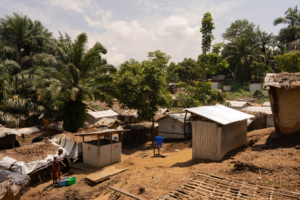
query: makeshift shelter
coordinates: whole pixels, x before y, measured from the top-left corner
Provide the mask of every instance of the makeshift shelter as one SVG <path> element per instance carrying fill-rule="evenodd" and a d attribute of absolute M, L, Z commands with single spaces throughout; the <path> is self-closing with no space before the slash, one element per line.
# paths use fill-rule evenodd
<path fill-rule="evenodd" d="M 1 169 L 9 170 L 13 172 L 18 172 L 29 175 L 31 179 L 30 184 L 40 182 L 40 177 L 51 177 L 51 166 L 53 162 L 55 156 L 57 156 L 58 149 L 63 149 L 62 159 L 67 159 L 69 156 L 68 152 L 63 148 L 56 144 L 55 142 L 50 141 L 47 143 L 45 142 L 35 143 L 17 148 L 7 151 L 2 151 L 0 154 L 0 166 Z M 68 166 L 68 162 L 64 163 Z"/>
<path fill-rule="evenodd" d="M 191 122 L 192 126 L 192 147 L 193 159 L 200 159 L 221 160 L 226 153 L 243 145 L 247 143 L 247 119 L 254 117 L 244 113 L 224 106 L 218 105 L 214 106 L 205 106 L 193 108 L 189 108 L 185 109 L 186 112 L 191 114 L 192 116 Z"/>
<path fill-rule="evenodd" d="M 28 175 L 24 175 L 21 173 L 17 172 L 13 172 L 2 170 L 4 171 L 0 171 L 0 199 L 3 200 L 19 200 L 20 198 L 20 190 L 25 188 L 27 186 L 30 179 Z"/>
<path fill-rule="evenodd" d="M 97 167 L 104 167 L 121 161 L 122 147 L 122 136 L 123 132 L 129 131 L 131 131 L 127 129 L 121 130 L 110 129 L 106 130 L 97 132 L 84 134 L 79 134 L 75 136 L 79 136 L 83 137 L 83 162 L 90 165 Z M 98 140 L 91 141 L 87 142 L 84 142 L 84 137 L 87 136 L 93 136 L 91 135 L 97 136 Z M 118 140 L 113 140 L 113 134 L 118 134 Z M 107 136 L 109 136 L 109 139 L 107 139 Z"/>
<path fill-rule="evenodd" d="M 101 127 L 108 127 L 110 129 L 115 129 L 119 126 L 120 122 L 118 119 L 103 118 L 101 119 L 93 125 L 98 128 Z"/>
<path fill-rule="evenodd" d="M 275 129 L 278 134 L 287 134 L 285 135 L 296 133 L 300 133 L 300 106 L 299 102 L 300 96 L 300 73 L 289 73 L 283 72 L 285 73 L 273 74 L 267 74 L 265 78 L 265 82 L 264 87 L 268 90 L 269 94 L 270 103 L 273 115 Z"/>
<path fill-rule="evenodd" d="M 124 129 L 130 129 L 130 131 L 123 134 L 122 144 L 127 145 L 131 145 L 129 146 L 135 147 L 141 144 L 143 144 L 149 141 L 151 141 L 152 136 L 151 131 L 152 127 L 152 123 L 150 122 L 144 122 L 146 123 L 129 124 L 125 126 L 124 125 Z M 155 123 L 154 126 L 154 136 L 158 136 L 158 123 Z"/>
<path fill-rule="evenodd" d="M 226 102 L 230 103 L 229 108 L 235 109 L 236 110 L 240 110 L 245 108 L 251 106 L 248 102 L 242 101 L 228 101 Z"/>
<path fill-rule="evenodd" d="M 185 113 L 177 113 L 175 114 L 169 114 L 159 120 L 158 132 L 158 136 L 165 137 L 163 138 L 170 139 L 181 139 L 185 138 L 184 133 L 184 129 L 187 136 L 187 137 L 191 137 L 192 132 L 191 127 L 191 125 L 189 121 L 186 121 L 186 124 L 184 124 Z M 189 119 L 191 115 L 188 113 L 186 118 Z"/>
<path fill-rule="evenodd" d="M 93 112 L 89 112 L 87 113 L 88 117 L 87 115 L 88 120 L 87 118 L 88 123 L 93 124 L 94 124 L 100 120 L 100 119 L 104 118 L 117 119 L 117 118 L 119 114 L 114 111 L 110 109 L 109 110 Z"/>
<path fill-rule="evenodd" d="M 13 148 L 19 146 L 19 144 L 16 138 L 16 136 L 20 136 L 20 134 L 17 130 L 8 128 L 0 127 L 0 150 L 4 149 L 8 149 Z"/>
<path fill-rule="evenodd" d="M 270 127 L 274 127 L 273 115 L 272 112 L 271 107 L 261 106 L 253 106 L 242 109 L 241 111 L 246 113 L 251 114 L 255 116 L 254 120 L 252 121 L 250 126 L 251 128 L 247 130 L 250 131 L 266 128 Z"/>

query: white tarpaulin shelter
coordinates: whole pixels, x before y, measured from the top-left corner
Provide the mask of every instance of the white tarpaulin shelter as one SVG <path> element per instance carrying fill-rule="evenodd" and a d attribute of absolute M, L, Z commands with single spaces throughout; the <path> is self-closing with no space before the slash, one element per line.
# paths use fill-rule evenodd
<path fill-rule="evenodd" d="M 184 133 L 184 123 L 185 113 L 179 113 L 175 114 L 168 114 L 168 116 L 159 120 L 158 133 L 159 136 L 166 138 L 173 138 L 171 139 L 180 138 L 185 138 Z M 188 137 L 191 137 L 191 132 L 192 134 L 191 127 L 190 121 L 189 123 L 188 120 L 185 125 L 185 130 Z M 187 120 L 189 119 L 191 115 L 188 113 L 186 117 Z"/>
<path fill-rule="evenodd" d="M 82 143 L 78 143 L 68 138 L 64 137 L 60 138 L 55 138 L 51 140 L 56 143 L 58 145 L 63 148 L 68 152 L 70 159 L 72 159 L 73 162 L 77 161 L 78 157 L 83 154 L 82 147 Z"/>
<path fill-rule="evenodd" d="M 17 130 L 21 135 L 24 134 L 24 135 L 33 133 L 40 132 L 40 130 L 38 128 L 34 127 L 29 127 L 27 128 L 22 128 Z"/>
<path fill-rule="evenodd" d="M 43 160 L 34 161 L 29 163 L 21 162 L 23 161 L 18 161 L 14 159 L 7 156 L 4 156 L 2 160 L 1 162 L 0 160 L 0 168 L 7 170 L 9 170 L 15 172 L 20 172 L 24 174 L 31 174 L 35 172 L 43 169 L 49 167 L 47 166 L 52 165 L 54 158 L 57 154 L 53 155 L 49 155 Z M 50 142 L 54 145 L 60 147 L 58 148 L 63 150 L 62 158 L 70 157 L 67 151 L 54 142 Z"/>

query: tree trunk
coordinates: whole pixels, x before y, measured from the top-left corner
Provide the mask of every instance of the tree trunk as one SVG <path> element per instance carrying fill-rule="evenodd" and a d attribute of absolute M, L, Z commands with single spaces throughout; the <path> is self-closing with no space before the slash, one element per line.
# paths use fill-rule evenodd
<path fill-rule="evenodd" d="M 17 47 L 17 61 L 20 66 L 21 66 L 21 47 L 19 44 Z"/>
<path fill-rule="evenodd" d="M 151 136 L 152 134 L 152 144 L 154 147 L 154 131 L 155 133 L 154 128 L 154 119 L 152 116 L 152 130 L 151 130 L 152 132 Z"/>

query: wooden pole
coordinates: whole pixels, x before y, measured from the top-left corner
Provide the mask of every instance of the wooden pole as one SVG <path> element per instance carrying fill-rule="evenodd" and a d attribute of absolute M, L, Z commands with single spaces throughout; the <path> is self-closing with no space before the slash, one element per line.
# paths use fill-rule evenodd
<path fill-rule="evenodd" d="M 184 120 L 184 132 L 185 140 L 187 140 L 186 130 L 185 126 L 186 128 L 186 120 L 187 112 L 186 112 Z"/>
<path fill-rule="evenodd" d="M 115 187 L 110 186 L 109 188 L 112 190 L 119 192 L 134 199 L 140 200 L 144 200 L 143 199 L 137 196 L 125 191 L 119 189 Z"/>
<path fill-rule="evenodd" d="M 99 137 L 99 135 L 97 135 L 98 139 L 98 146 L 100 146 Z"/>
<path fill-rule="evenodd" d="M 84 136 L 82 137 L 83 139 L 83 144 L 84 142 Z"/>

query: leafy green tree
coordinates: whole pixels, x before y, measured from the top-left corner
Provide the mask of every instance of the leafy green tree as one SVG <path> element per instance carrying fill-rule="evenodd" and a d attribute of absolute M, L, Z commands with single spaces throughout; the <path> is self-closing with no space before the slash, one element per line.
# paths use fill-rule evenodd
<path fill-rule="evenodd" d="M 227 46 L 226 50 L 227 60 L 233 60 L 236 62 L 234 74 L 234 78 L 242 84 L 246 79 L 250 79 L 251 77 L 250 65 L 251 61 L 255 60 L 256 61 L 260 58 L 264 58 L 260 51 L 260 47 L 259 43 L 253 43 L 252 39 L 245 36 L 239 36 L 231 41 Z"/>
<path fill-rule="evenodd" d="M 212 17 L 210 12 L 208 12 L 204 14 L 204 16 L 202 20 L 202 28 L 201 26 L 200 31 L 202 34 L 202 52 L 205 56 L 210 50 L 212 41 L 214 39 L 214 35 L 212 34 L 212 30 L 215 29 Z"/>
<path fill-rule="evenodd" d="M 188 82 L 190 80 L 194 80 L 199 78 L 199 76 L 197 72 L 199 69 L 199 65 L 194 59 L 190 58 L 186 58 L 181 62 L 180 62 L 176 65 L 175 63 L 171 63 L 167 68 L 167 80 L 170 82 L 176 82 L 176 83 L 180 81 L 184 82 Z M 173 80 L 174 81 L 169 81 L 169 80 Z"/>
<path fill-rule="evenodd" d="M 224 46 L 224 42 L 219 42 L 221 43 L 217 43 L 211 46 L 214 47 L 212 49 L 212 53 L 216 53 L 215 54 L 219 55 L 223 46 Z"/>
<path fill-rule="evenodd" d="M 239 19 L 232 23 L 230 27 L 226 29 L 225 33 L 222 34 L 223 39 L 226 40 L 230 41 L 240 36 L 245 36 L 249 38 L 254 38 L 256 34 L 255 26 L 256 27 L 254 23 L 248 21 L 247 19 L 241 20 L 239 20 Z"/>
<path fill-rule="evenodd" d="M 261 47 L 261 52 L 265 55 L 267 47 L 267 46 L 271 44 L 273 37 L 272 33 L 270 34 L 266 33 L 268 32 L 262 31 L 259 30 L 257 33 L 256 40 Z"/>
<path fill-rule="evenodd" d="M 286 53 L 282 55 L 275 56 L 274 60 L 277 64 L 278 62 L 279 68 L 282 72 L 291 72 L 289 73 L 295 72 L 299 72 L 300 68 L 300 52 L 295 52 L 293 53 Z"/>
<path fill-rule="evenodd" d="M 74 132 L 83 127 L 86 120 L 86 105 L 81 101 L 87 98 L 103 101 L 112 106 L 112 98 L 114 91 L 111 73 L 115 73 L 116 69 L 111 65 L 107 64 L 106 60 L 100 55 L 108 53 L 104 46 L 97 42 L 92 48 L 87 50 L 87 37 L 85 33 L 78 35 L 74 43 L 68 35 L 64 38 L 61 36 L 54 46 L 56 46 L 57 50 L 54 55 L 42 53 L 35 55 L 35 64 L 43 67 L 42 69 L 38 68 L 34 70 L 36 87 L 39 88 L 38 93 L 45 99 L 49 99 L 53 97 L 59 98 L 63 103 L 61 110 L 64 123 L 63 126 L 64 130 Z"/>
<path fill-rule="evenodd" d="M 178 83 L 180 80 L 179 75 L 177 69 L 177 65 L 173 62 L 172 61 L 166 69 L 166 79 L 167 83 Z"/>
<path fill-rule="evenodd" d="M 275 26 L 279 24 L 287 24 L 287 27 L 280 29 L 279 34 L 279 41 L 285 44 L 286 45 L 291 42 L 295 41 L 295 40 L 299 39 L 300 23 L 300 11 L 296 5 L 294 8 L 288 8 L 288 10 L 284 12 L 285 16 L 286 17 L 279 17 L 275 19 L 273 23 L 274 25 Z"/>
<path fill-rule="evenodd" d="M 10 16 L 8 14 L 5 19 L 0 19 L 0 33 L 3 39 L 5 39 L 10 46 L 16 48 L 16 60 L 20 66 L 22 65 L 21 54 L 23 49 L 25 54 L 29 55 L 33 50 L 34 46 L 36 49 L 38 45 L 42 40 L 44 36 L 51 37 L 51 33 L 45 30 L 41 24 L 41 23 L 37 21 L 34 24 L 31 19 L 26 16 L 27 15 L 23 16 L 16 13 L 12 13 L 14 14 Z M 44 30 L 44 35 L 40 33 Z"/>
<path fill-rule="evenodd" d="M 179 106 L 187 107 L 187 108 L 192 107 L 196 107 L 201 106 L 202 103 L 209 104 L 215 102 L 217 102 L 221 104 L 225 104 L 226 103 L 226 99 L 222 96 L 222 93 L 221 93 L 216 90 L 212 88 L 212 86 L 211 82 L 203 82 L 195 81 L 195 87 L 183 82 L 179 83 L 179 87 L 184 87 L 185 89 L 185 93 L 178 93 L 176 96 Z"/>
<path fill-rule="evenodd" d="M 148 53 L 149 60 L 139 62 L 133 59 L 127 61 L 121 65 L 116 75 L 115 82 L 117 93 L 117 98 L 120 103 L 124 106 L 130 109 L 137 109 L 139 118 L 147 120 L 152 120 L 152 143 L 154 140 L 154 119 L 155 114 L 158 110 L 158 106 L 164 107 L 170 105 L 172 100 L 171 96 L 166 87 L 166 80 L 165 69 L 170 57 L 164 53 L 159 51 L 158 51 Z"/>
<path fill-rule="evenodd" d="M 209 75 L 213 75 L 219 72 L 224 69 L 227 69 L 229 66 L 228 62 L 224 59 L 222 59 L 222 57 L 215 53 L 209 53 L 206 59 L 204 54 L 198 56 L 198 61 L 200 68 L 198 68 L 197 73 L 198 76 L 202 78 L 202 79 L 207 77 Z"/>
<path fill-rule="evenodd" d="M 266 67 L 265 63 L 261 62 L 253 61 L 252 62 L 250 66 L 250 67 L 252 71 L 253 76 L 254 74 L 254 78 L 259 78 L 264 71 L 265 71 Z"/>

